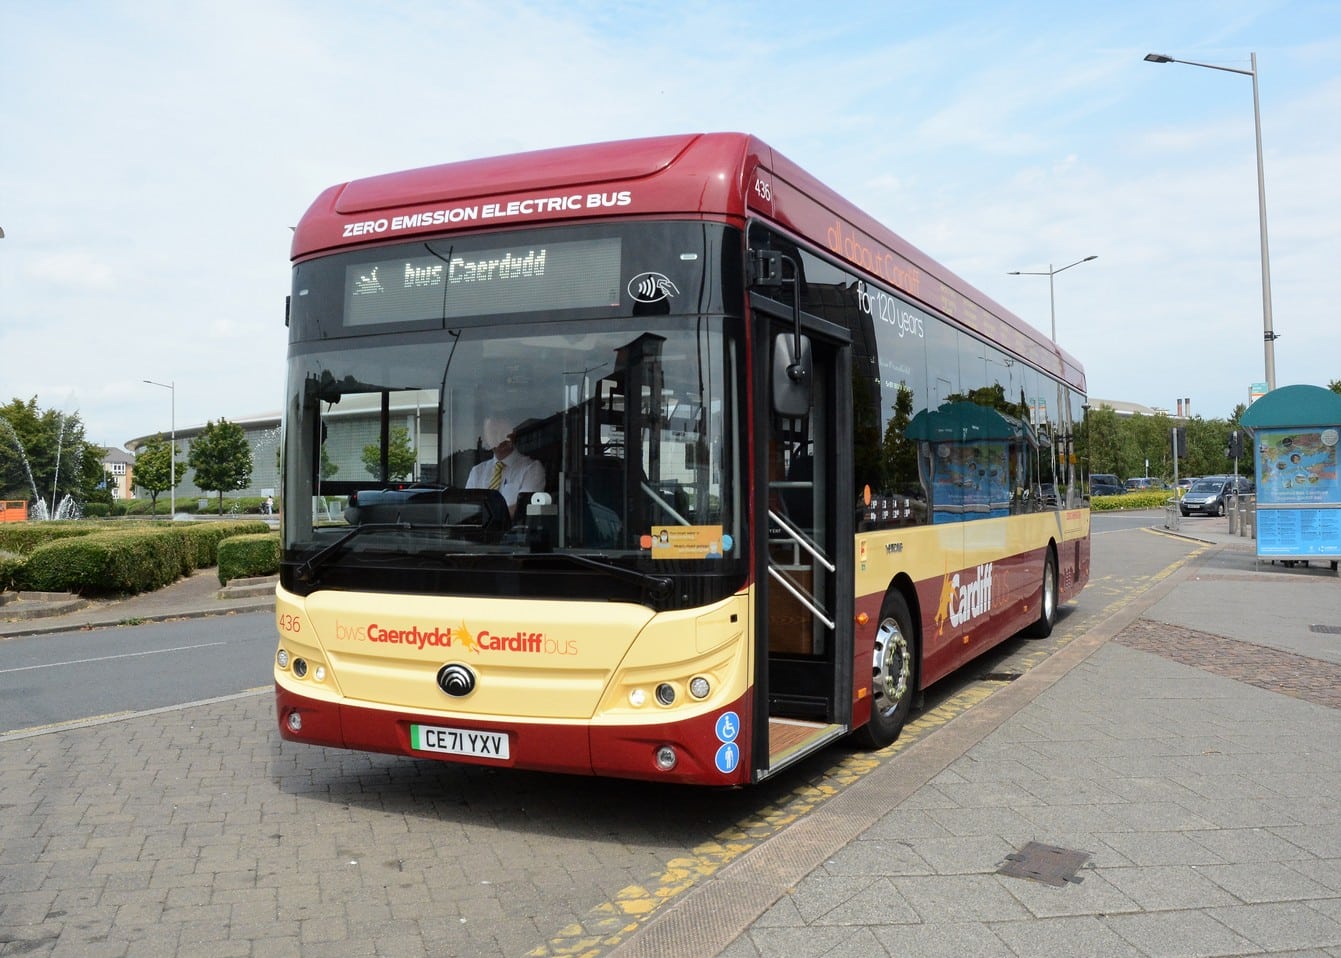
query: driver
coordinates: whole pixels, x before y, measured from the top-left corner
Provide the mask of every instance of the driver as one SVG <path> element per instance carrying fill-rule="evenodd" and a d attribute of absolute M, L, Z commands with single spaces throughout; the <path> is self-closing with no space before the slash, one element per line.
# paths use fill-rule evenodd
<path fill-rule="evenodd" d="M 514 425 L 502 417 L 489 417 L 484 420 L 482 434 L 483 444 L 492 450 L 493 456 L 473 467 L 466 481 L 466 489 L 496 489 L 505 497 L 511 516 L 515 518 L 519 494 L 543 491 L 545 483 L 545 470 L 541 463 L 516 450 L 514 443 Z"/>

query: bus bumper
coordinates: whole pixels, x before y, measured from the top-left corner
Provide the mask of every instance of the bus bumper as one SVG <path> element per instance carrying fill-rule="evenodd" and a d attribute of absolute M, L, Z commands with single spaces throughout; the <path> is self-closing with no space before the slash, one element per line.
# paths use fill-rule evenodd
<path fill-rule="evenodd" d="M 393 754 L 476 765 L 682 783 L 728 786 L 750 783 L 746 698 L 725 709 L 681 721 L 652 725 L 600 725 L 512 723 L 432 716 L 356 705 L 304 696 L 275 684 L 277 727 L 283 739 L 305 744 Z M 508 758 L 437 754 L 411 748 L 410 727 L 416 724 L 445 726 L 464 731 L 507 735 L 509 743 Z M 674 763 L 670 768 L 657 763 L 667 747 L 673 751 Z"/>

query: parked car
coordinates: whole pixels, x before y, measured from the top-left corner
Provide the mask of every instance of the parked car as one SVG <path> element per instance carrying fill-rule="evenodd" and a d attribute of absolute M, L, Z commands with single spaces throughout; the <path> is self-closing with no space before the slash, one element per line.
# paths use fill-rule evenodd
<path fill-rule="evenodd" d="M 1247 495 L 1253 493 L 1253 482 L 1243 477 L 1227 476 L 1211 476 L 1195 480 L 1189 489 L 1183 496 L 1179 503 L 1181 514 L 1185 517 L 1193 513 L 1224 516 L 1227 508 L 1227 501 L 1232 498 L 1236 487 L 1239 495 Z"/>
<path fill-rule="evenodd" d="M 1154 489 L 1158 490 L 1168 488 L 1167 484 L 1161 479 L 1149 477 L 1136 477 L 1127 480 L 1125 485 L 1126 491 L 1138 491 Z"/>
<path fill-rule="evenodd" d="M 1118 495 L 1123 493 L 1122 483 L 1115 474 L 1103 474 L 1095 473 L 1090 476 L 1090 496 Z"/>

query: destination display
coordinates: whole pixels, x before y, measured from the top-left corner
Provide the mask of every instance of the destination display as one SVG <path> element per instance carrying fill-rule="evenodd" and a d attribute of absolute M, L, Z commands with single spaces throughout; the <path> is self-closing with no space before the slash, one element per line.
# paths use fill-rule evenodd
<path fill-rule="evenodd" d="M 620 301 L 621 243 L 619 237 L 588 240 L 535 243 L 512 247 L 458 251 L 450 247 L 440 255 L 401 256 L 346 266 L 344 326 L 365 326 L 464 317 L 618 305 Z"/>

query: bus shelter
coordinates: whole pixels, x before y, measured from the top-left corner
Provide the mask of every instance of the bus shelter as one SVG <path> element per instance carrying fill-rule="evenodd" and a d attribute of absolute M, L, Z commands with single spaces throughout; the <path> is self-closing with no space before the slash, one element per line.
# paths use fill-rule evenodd
<path fill-rule="evenodd" d="M 1334 571 L 1341 559 L 1341 482 L 1338 478 L 1338 436 L 1341 431 L 1341 395 L 1313 385 L 1294 385 L 1275 389 L 1252 404 L 1239 421 L 1252 432 L 1256 489 L 1257 557 L 1275 560 L 1294 561 L 1329 560 Z"/>

